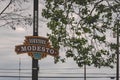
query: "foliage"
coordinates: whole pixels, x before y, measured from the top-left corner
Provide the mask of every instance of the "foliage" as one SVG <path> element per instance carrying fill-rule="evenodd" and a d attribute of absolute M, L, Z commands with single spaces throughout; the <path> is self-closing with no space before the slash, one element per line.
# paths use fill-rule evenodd
<path fill-rule="evenodd" d="M 112 32 L 116 31 L 115 24 L 116 26 L 116 22 L 119 23 L 120 16 L 119 15 L 120 0 L 45 0 L 46 5 L 44 6 L 47 8 L 43 9 L 42 16 L 43 16 L 47 19 L 49 19 L 49 21 L 47 25 L 50 30 L 51 30 L 51 34 L 48 34 L 49 37 L 52 43 L 52 46 L 55 48 L 59 49 L 63 46 L 66 50 L 67 49 L 65 53 L 67 58 L 73 58 L 73 60 L 77 63 L 79 67 L 82 67 L 84 65 L 89 65 L 89 66 L 93 65 L 96 67 L 107 66 L 112 67 L 116 60 L 115 51 L 116 48 L 115 47 L 116 45 L 114 40 L 112 41 L 108 40 L 108 35 L 110 38 L 110 34 L 109 36 L 108 31 Z M 55 62 L 59 61 L 60 57 L 59 55 L 59 57 L 55 59 Z M 63 58 L 62 61 L 64 62 Z"/>

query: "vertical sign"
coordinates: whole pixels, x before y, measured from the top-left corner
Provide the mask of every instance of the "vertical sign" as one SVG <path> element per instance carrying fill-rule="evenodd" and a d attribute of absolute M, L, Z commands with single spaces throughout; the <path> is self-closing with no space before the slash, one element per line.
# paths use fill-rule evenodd
<path fill-rule="evenodd" d="M 33 23 L 33 36 L 38 36 L 38 0 L 34 0 L 34 7 L 33 20 L 34 18 Z"/>
<path fill-rule="evenodd" d="M 38 0 L 34 0 L 33 3 L 34 1 L 33 5 L 34 3 L 33 14 L 33 36 L 38 36 Z M 38 80 L 38 71 L 39 69 L 38 64 L 38 60 L 33 58 L 32 59 L 32 80 Z"/>

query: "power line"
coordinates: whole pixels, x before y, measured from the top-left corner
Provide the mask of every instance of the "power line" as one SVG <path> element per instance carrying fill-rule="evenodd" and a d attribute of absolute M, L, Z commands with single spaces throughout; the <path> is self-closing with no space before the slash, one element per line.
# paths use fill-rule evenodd
<path fill-rule="evenodd" d="M 80 70 L 82 69 L 83 71 L 83 68 L 75 68 L 67 67 L 63 67 L 61 68 L 41 68 L 41 70 L 62 70 L 66 69 L 75 70 L 75 69 Z M 18 68 L 14 69 L 6 68 L 0 68 L 0 70 L 18 70 Z M 30 69 L 26 68 L 28 69 L 22 68 L 20 69 L 23 70 L 32 70 Z M 99 69 L 97 68 L 86 68 L 89 69 Z M 107 68 L 102 68 L 105 69 L 109 69 Z"/>
<path fill-rule="evenodd" d="M 80 73 L 74 72 L 76 73 L 72 72 L 74 73 L 70 72 L 41 72 L 38 74 L 81 74 L 81 75 L 85 73 Z M 87 75 L 115 75 L 115 73 L 110 73 L 112 74 L 108 73 L 110 74 L 106 73 L 87 73 Z M 21 74 L 31 74 L 31 72 L 22 72 L 21 70 Z M 19 71 L 17 72 L 0 72 L 1 73 L 19 73 Z"/>
<path fill-rule="evenodd" d="M 78 76 L 80 77 L 76 76 L 38 76 L 38 78 L 85 78 L 83 76 Z M 113 76 L 88 76 L 86 78 L 116 78 Z M 0 77 L 6 78 L 10 77 L 8 78 L 19 78 L 19 76 L 1 76 Z M 22 78 L 31 78 L 31 76 L 20 76 Z"/>

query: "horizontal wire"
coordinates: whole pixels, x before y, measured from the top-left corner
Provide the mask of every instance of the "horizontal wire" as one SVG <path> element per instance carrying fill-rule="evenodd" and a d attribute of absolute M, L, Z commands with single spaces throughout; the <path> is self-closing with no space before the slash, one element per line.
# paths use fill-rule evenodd
<path fill-rule="evenodd" d="M 55 71 L 57 72 L 38 72 L 41 73 L 45 73 L 43 74 L 48 73 L 50 73 L 55 74 L 57 73 L 60 74 L 58 73 L 69 74 L 67 73 L 72 74 L 83 74 L 84 72 L 79 73 L 81 72 L 61 72 Z M 18 71 L 0 71 L 0 73 L 16 73 L 20 71 Z M 89 72 L 86 74 L 105 74 L 103 75 L 107 74 L 109 74 L 107 73 L 99 73 L 97 72 L 93 73 Z M 20 70 L 21 73 L 30 73 L 32 71 L 26 72 Z M 108 73 L 110 74 L 114 74 L 116 73 Z"/>
<path fill-rule="evenodd" d="M 71 69 L 69 70 L 73 69 L 76 70 L 74 69 L 79 69 L 80 70 L 85 68 L 75 68 L 65 67 L 67 68 L 40 68 L 40 70 L 59 70 L 63 69 L 61 70 L 66 69 Z M 18 69 L 10 69 L 6 68 L 8 69 L 2 68 L 0 68 L 0 70 L 20 70 Z M 98 68 L 86 68 L 87 69 L 100 69 Z M 20 69 L 23 70 L 32 70 L 30 69 Z M 109 68 L 100 68 L 103 69 L 111 69 Z"/>
<path fill-rule="evenodd" d="M 80 77 L 72 76 L 38 76 L 38 78 L 84 78 L 84 76 L 78 76 Z M 88 76 L 85 78 L 116 78 L 113 76 Z M 23 78 L 31 78 L 31 76 L 0 76 L 1 77 L 7 78 L 7 77 L 11 78 L 9 77 L 14 78 L 20 78 L 18 77 Z"/>
<path fill-rule="evenodd" d="M 39 72 L 40 74 L 83 74 L 84 72 L 82 72 L 80 73 L 80 72 L 73 72 L 73 70 L 77 71 L 75 69 L 78 69 L 78 68 L 61 68 L 61 69 L 50 69 L 50 70 L 49 69 L 40 69 L 40 72 Z M 0 73 L 18 73 L 20 71 L 21 73 L 28 73 L 28 74 L 31 73 L 31 69 L 0 69 Z M 105 73 L 105 72 L 104 73 L 94 72 L 91 73 L 91 72 L 88 72 L 87 74 L 96 74 L 96 75 L 115 75 L 115 72 L 114 73 Z M 68 69 L 69 70 L 69 72 L 63 72 L 64 69 Z M 24 71 L 27 71 L 27 72 L 24 72 Z M 52 72 L 50 72 L 52 70 Z M 55 71 L 53 72 L 53 70 Z M 74 69 L 72 70 L 72 69 Z M 60 70 L 60 71 L 59 70 Z M 67 71 L 67 70 L 66 71 Z"/>
<path fill-rule="evenodd" d="M 55 74 L 59 75 L 70 76 L 72 75 L 73 76 L 83 75 L 85 73 L 50 73 L 46 72 L 48 73 L 38 73 L 41 75 L 57 75 Z M 117 74 L 110 74 L 98 73 L 87 73 L 88 77 L 90 74 L 91 76 L 95 75 L 100 76 L 115 76 Z M 2 74 L 3 75 L 7 73 L 10 74 L 8 73 L 12 73 L 10 75 L 14 74 L 18 74 L 19 72 L 1 72 Z M 24 74 L 24 75 L 31 74 L 33 73 L 31 72 L 20 72 L 21 75 Z M 0 75 L 1 77 L 1 73 Z"/>

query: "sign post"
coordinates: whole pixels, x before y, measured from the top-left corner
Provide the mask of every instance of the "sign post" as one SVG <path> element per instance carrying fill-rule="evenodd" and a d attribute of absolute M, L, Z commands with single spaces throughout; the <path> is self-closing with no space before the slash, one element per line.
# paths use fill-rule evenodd
<path fill-rule="evenodd" d="M 119 53 L 120 55 L 119 50 L 119 45 L 120 47 L 119 42 L 119 26 L 117 26 L 117 47 L 116 51 L 117 57 L 116 70 L 116 80 L 119 80 Z"/>
<path fill-rule="evenodd" d="M 34 0 L 33 3 L 34 1 L 33 5 L 34 3 L 33 14 L 33 36 L 38 36 L 38 4 L 39 6 L 38 2 L 39 4 L 38 0 Z M 38 80 L 38 72 L 39 70 L 38 59 L 36 59 L 32 58 L 32 80 Z"/>

